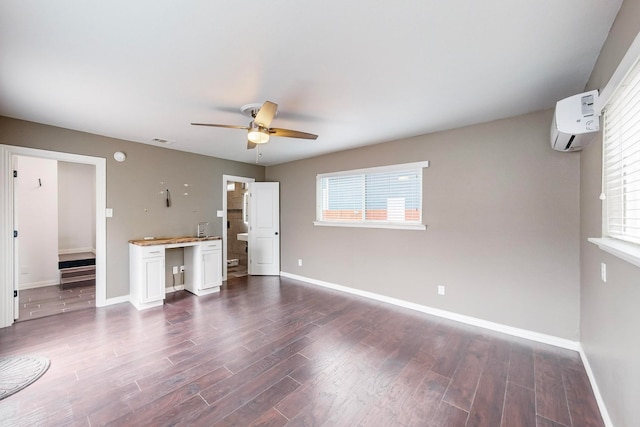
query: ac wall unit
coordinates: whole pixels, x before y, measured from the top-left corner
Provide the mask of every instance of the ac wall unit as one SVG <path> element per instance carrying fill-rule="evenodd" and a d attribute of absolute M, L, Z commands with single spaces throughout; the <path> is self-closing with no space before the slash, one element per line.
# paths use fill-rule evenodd
<path fill-rule="evenodd" d="M 599 131 L 599 118 L 594 109 L 594 103 L 598 97 L 598 90 L 593 90 L 585 93 L 575 95 L 564 99 L 557 102 L 552 121 L 550 136 L 551 145 L 553 149 L 564 152 L 581 150 L 587 146 L 595 137 L 595 133 Z"/>

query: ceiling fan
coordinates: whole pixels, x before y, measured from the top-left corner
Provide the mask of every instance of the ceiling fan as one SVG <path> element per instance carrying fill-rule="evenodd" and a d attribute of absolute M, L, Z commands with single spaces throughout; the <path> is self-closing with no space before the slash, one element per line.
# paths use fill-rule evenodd
<path fill-rule="evenodd" d="M 241 113 L 253 119 L 248 127 L 231 125 L 199 123 L 190 123 L 193 125 L 240 129 L 248 130 L 248 136 L 247 149 L 253 149 L 259 144 L 263 144 L 269 141 L 269 137 L 272 135 L 276 136 L 315 140 L 319 136 L 314 134 L 299 131 L 270 127 L 271 122 L 277 114 L 277 104 L 266 100 L 262 105 L 258 104 L 249 104 L 245 105 L 240 108 Z"/>

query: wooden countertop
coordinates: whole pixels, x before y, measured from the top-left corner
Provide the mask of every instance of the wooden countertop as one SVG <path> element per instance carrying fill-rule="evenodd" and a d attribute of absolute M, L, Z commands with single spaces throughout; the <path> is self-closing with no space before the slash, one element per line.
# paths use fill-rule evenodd
<path fill-rule="evenodd" d="M 194 242 L 208 241 L 215 240 L 221 240 L 221 236 L 215 236 L 203 237 L 199 238 L 186 236 L 187 237 L 178 237 L 158 238 L 150 239 L 130 240 L 129 243 L 141 246 L 163 245 L 172 244 L 176 244 Z"/>

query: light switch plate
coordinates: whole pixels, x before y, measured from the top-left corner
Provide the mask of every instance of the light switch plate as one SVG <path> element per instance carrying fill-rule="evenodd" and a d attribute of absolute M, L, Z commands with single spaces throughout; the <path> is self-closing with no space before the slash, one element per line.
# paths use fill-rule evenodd
<path fill-rule="evenodd" d="M 223 210 L 217 210 L 217 217 L 222 218 L 223 216 Z"/>
<path fill-rule="evenodd" d="M 111 208 L 106 208 L 105 211 L 105 215 L 108 219 L 109 218 L 113 217 L 113 209 Z"/>

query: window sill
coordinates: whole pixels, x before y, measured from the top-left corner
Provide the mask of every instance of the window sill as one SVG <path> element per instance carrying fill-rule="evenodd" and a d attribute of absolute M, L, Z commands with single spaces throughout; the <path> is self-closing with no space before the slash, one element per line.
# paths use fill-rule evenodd
<path fill-rule="evenodd" d="M 598 246 L 602 250 L 620 258 L 636 266 L 640 267 L 640 245 L 635 244 L 611 238 L 588 238 L 588 241 Z"/>
<path fill-rule="evenodd" d="M 420 224 L 403 224 L 387 222 L 375 223 L 360 223 L 344 222 L 322 221 L 314 221 L 315 226 L 341 227 L 364 228 L 374 228 L 393 229 L 416 230 L 426 230 L 426 225 Z"/>

